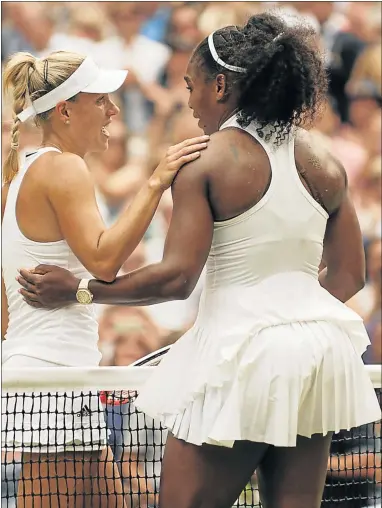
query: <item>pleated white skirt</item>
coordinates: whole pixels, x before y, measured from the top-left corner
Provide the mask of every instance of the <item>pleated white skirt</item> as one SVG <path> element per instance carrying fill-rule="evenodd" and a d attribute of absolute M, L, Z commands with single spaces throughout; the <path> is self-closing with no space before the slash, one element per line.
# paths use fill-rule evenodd
<path fill-rule="evenodd" d="M 360 356 L 369 342 L 360 317 L 348 310 L 338 306 L 337 321 L 329 319 L 328 308 L 321 306 L 321 315 L 328 316 L 326 320 L 300 320 L 304 311 L 296 302 L 284 305 L 285 313 L 261 314 L 263 305 L 240 304 L 248 301 L 248 295 L 236 295 L 236 299 L 223 297 L 218 301 L 202 302 L 197 323 L 170 349 L 137 397 L 137 407 L 151 417 L 160 421 L 178 438 L 197 445 L 204 443 L 232 447 L 236 440 L 247 440 L 281 446 L 295 446 L 297 435 L 309 437 L 316 433 L 324 434 L 350 428 L 381 419 L 381 412 L 374 388 Z M 292 315 L 293 309 L 300 309 Z"/>

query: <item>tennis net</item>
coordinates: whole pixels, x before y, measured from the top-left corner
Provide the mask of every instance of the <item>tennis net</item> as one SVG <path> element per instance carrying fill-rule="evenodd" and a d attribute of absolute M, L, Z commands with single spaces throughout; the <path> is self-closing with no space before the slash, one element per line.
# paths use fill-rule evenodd
<path fill-rule="evenodd" d="M 2 470 L 1 508 L 67 506 L 76 507 L 157 508 L 158 504 L 160 469 L 166 438 L 166 430 L 158 423 L 138 411 L 133 404 L 137 394 L 154 367 L 55 368 L 3 370 L 2 387 Z M 381 455 L 381 421 L 338 434 L 333 438 L 326 483 L 322 504 L 323 508 L 348 508 L 381 507 L 382 478 Z M 235 505 L 238 508 L 260 508 L 255 474 Z M 381 366 L 367 366 L 378 396 L 381 397 Z"/>

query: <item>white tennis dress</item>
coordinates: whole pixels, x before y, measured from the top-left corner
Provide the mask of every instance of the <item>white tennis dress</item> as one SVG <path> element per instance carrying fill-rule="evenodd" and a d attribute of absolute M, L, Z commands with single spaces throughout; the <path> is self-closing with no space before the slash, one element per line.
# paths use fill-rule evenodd
<path fill-rule="evenodd" d="M 80 278 L 90 278 L 89 274 L 72 252 L 66 241 L 46 242 L 35 242 L 25 237 L 18 227 L 15 210 L 18 193 L 24 176 L 30 165 L 43 153 L 59 150 L 52 147 L 46 147 L 25 157 L 20 164 L 20 171 L 10 185 L 3 221 L 2 267 L 9 308 L 9 324 L 5 340 L 2 345 L 2 369 L 15 368 L 33 368 L 67 366 L 97 366 L 102 358 L 97 346 L 98 338 L 98 326 L 93 307 L 78 304 L 55 310 L 36 309 L 26 304 L 18 291 L 20 287 L 15 279 L 20 268 L 32 268 L 39 264 L 53 264 L 67 269 Z M 75 450 L 92 450 L 106 446 L 107 438 L 103 411 L 97 395 L 71 393 L 58 395 L 20 394 L 2 397 L 2 446 L 25 449 L 29 451 L 52 452 Z"/>
<path fill-rule="evenodd" d="M 137 399 L 138 408 L 153 418 L 161 421 L 176 437 L 197 445 L 204 443 L 232 447 L 236 440 L 248 440 L 280 446 L 296 446 L 296 435 L 309 437 L 313 434 L 347 429 L 380 419 L 381 412 L 371 381 L 360 357 L 370 343 L 361 318 L 319 285 L 318 268 L 322 257 L 323 241 L 328 215 L 305 189 L 299 178 L 295 164 L 293 138 L 277 147 L 259 136 L 252 124 L 244 129 L 261 144 L 270 159 L 272 178 L 268 191 L 254 207 L 232 219 L 215 223 L 211 250 L 206 264 L 207 276 L 197 319 L 193 327 L 171 347 L 144 387 Z M 233 116 L 221 128 L 240 127 Z"/>

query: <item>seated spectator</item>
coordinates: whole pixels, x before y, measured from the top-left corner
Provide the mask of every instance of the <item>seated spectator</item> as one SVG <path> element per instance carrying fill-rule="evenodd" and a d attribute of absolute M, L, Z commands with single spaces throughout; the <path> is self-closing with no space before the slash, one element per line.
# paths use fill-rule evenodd
<path fill-rule="evenodd" d="M 156 2 L 104 2 L 108 18 L 115 28 L 115 34 L 105 39 L 98 48 L 98 61 L 103 67 L 118 68 L 124 68 L 129 70 L 125 86 L 124 101 L 124 119 L 130 131 L 135 135 L 144 134 L 151 116 L 151 110 L 148 106 L 146 99 L 140 88 L 141 83 L 147 85 L 157 82 L 164 68 L 170 57 L 171 51 L 166 45 L 150 39 L 140 33 L 143 25 L 155 11 L 157 7 Z"/>
<path fill-rule="evenodd" d="M 131 157 L 128 150 L 128 145 L 129 139 L 126 127 L 122 121 L 117 119 L 112 122 L 108 127 L 110 135 L 109 142 L 109 149 L 103 152 L 91 155 L 87 157 L 87 162 L 93 175 L 98 193 L 98 203 L 100 207 L 102 216 L 108 225 L 112 224 L 117 217 L 123 207 L 129 203 L 132 198 L 139 190 L 145 177 L 144 172 L 143 157 Z"/>
<path fill-rule="evenodd" d="M 148 130 L 150 162 L 150 166 L 159 154 L 158 150 L 167 149 L 167 145 L 174 144 L 168 140 L 173 118 L 185 111 L 189 112 L 188 107 L 189 93 L 186 88 L 184 78 L 186 68 L 193 49 L 202 38 L 198 25 L 198 11 L 190 5 L 181 5 L 173 10 L 170 20 L 166 41 L 172 52 L 171 56 L 165 67 L 158 83 L 150 84 L 141 84 L 141 88 L 147 99 L 152 102 L 154 114 Z"/>
<path fill-rule="evenodd" d="M 168 26 L 169 21 L 173 7 L 172 2 L 155 2 L 159 5 L 152 16 L 142 25 L 141 29 L 141 33 L 145 36 L 155 41 L 164 43 L 167 34 Z"/>
<path fill-rule="evenodd" d="M 223 2 L 206 2 L 205 7 L 199 18 L 199 28 L 202 33 L 202 38 L 206 37 L 212 32 L 224 26 L 231 25 L 243 25 L 251 15 L 258 13 L 262 11 L 266 10 L 266 3 L 260 2 Z"/>
<path fill-rule="evenodd" d="M 47 47 L 50 39 L 55 32 L 57 32 L 54 16 L 57 6 L 53 6 L 47 10 L 43 3 L 37 2 L 8 2 L 2 6 L 2 26 L 3 30 L 2 35 L 2 59 L 5 59 L 15 52 L 24 51 L 28 51 L 34 53 L 43 52 Z"/>
<path fill-rule="evenodd" d="M 202 35 L 198 27 L 198 14 L 196 9 L 189 5 L 181 5 L 174 9 L 171 16 L 166 39 L 166 44 L 171 50 L 171 55 L 161 76 L 159 83 L 151 87 L 146 87 L 146 97 L 154 102 L 156 114 L 169 117 L 173 112 L 187 107 L 189 96 L 184 80 L 184 76 L 188 62 L 193 50 L 202 39 Z"/>
<path fill-rule="evenodd" d="M 98 50 L 98 45 L 103 39 L 110 27 L 105 19 L 104 9 L 99 5 L 94 3 L 80 2 L 68 3 L 68 18 L 67 25 L 65 30 L 52 33 L 44 49 L 40 54 L 43 57 L 54 51 L 74 51 L 91 57 L 97 60 Z"/>
<path fill-rule="evenodd" d="M 125 366 L 129 365 L 140 358 L 160 348 L 160 334 L 158 328 L 148 314 L 144 307 L 111 306 L 106 311 L 106 316 L 101 316 L 100 337 L 100 346 L 105 340 L 113 343 L 113 353 L 108 362 L 109 365 L 120 366 Z"/>
<path fill-rule="evenodd" d="M 348 136 L 355 138 L 368 150 L 370 156 L 381 155 L 381 116 L 382 94 L 382 48 L 381 44 L 375 44 L 368 47 L 361 54 L 355 63 L 352 73 L 346 87 L 346 91 L 349 101 L 349 118 L 352 128 L 349 128 L 347 132 Z"/>
<path fill-rule="evenodd" d="M 112 360 L 114 353 L 114 344 L 119 335 L 118 329 L 115 325 L 115 323 L 119 318 L 120 307 L 112 305 L 107 306 L 97 305 L 97 309 L 99 313 L 98 324 L 99 322 L 99 339 L 98 346 L 102 356 L 100 365 L 105 366 L 111 365 Z"/>
<path fill-rule="evenodd" d="M 145 83 L 156 82 L 170 56 L 170 50 L 165 45 L 149 39 L 140 33 L 142 26 L 155 11 L 157 6 L 156 2 L 106 2 L 105 7 L 108 18 L 115 28 L 115 34 L 107 38 L 99 48 L 99 57 L 102 61 L 102 65 L 112 68 L 129 68 L 130 77 L 127 85 L 133 85 L 136 79 Z"/>
<path fill-rule="evenodd" d="M 381 96 L 374 84 L 370 81 L 365 80 L 353 83 L 349 87 L 349 116 L 350 124 L 346 130 L 348 137 L 357 141 L 367 147 L 369 144 L 369 134 L 377 135 L 381 132 L 379 125 L 374 125 L 370 122 L 375 120 L 376 124 L 381 122 L 380 121 Z M 378 149 L 378 145 L 375 145 L 373 154 Z"/>
<path fill-rule="evenodd" d="M 7 14 L 12 23 L 12 27 L 20 39 L 18 48 L 14 51 L 29 51 L 43 57 L 52 52 L 61 50 L 74 51 L 97 58 L 98 43 L 102 40 L 109 26 L 106 20 L 102 4 L 82 2 L 64 3 L 56 2 L 47 9 L 41 2 L 10 2 L 7 8 Z M 27 41 L 22 47 L 20 43 L 23 40 Z M 57 23 L 59 18 L 62 23 Z"/>
<path fill-rule="evenodd" d="M 348 122 L 348 98 L 345 91 L 346 84 L 351 74 L 355 61 L 366 45 L 362 34 L 350 29 L 350 25 L 346 10 L 342 13 L 337 2 L 292 2 L 292 5 L 301 12 L 310 14 L 315 17 L 320 26 L 319 30 L 321 38 L 321 42 L 327 56 L 327 66 L 330 78 L 329 87 L 329 94 L 333 101 L 333 105 L 342 122 Z"/>
<path fill-rule="evenodd" d="M 364 41 L 368 44 L 372 44 L 381 41 L 381 2 L 368 2 L 363 2 L 365 3 L 357 2 L 344 2 L 343 10 L 346 16 L 348 23 L 347 31 L 356 35 L 360 40 Z"/>
<path fill-rule="evenodd" d="M 378 95 L 381 96 L 382 81 L 382 61 L 381 63 L 382 55 L 382 47 L 380 43 L 378 44 L 373 44 L 367 47 L 360 55 L 357 59 L 354 66 L 349 80 L 347 86 L 348 91 L 351 93 L 352 88 L 357 86 L 357 83 L 366 81 L 374 85 Z"/>

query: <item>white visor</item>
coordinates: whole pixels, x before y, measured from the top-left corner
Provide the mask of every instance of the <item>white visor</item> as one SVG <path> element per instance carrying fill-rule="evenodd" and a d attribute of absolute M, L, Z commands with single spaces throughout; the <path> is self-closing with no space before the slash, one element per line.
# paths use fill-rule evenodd
<path fill-rule="evenodd" d="M 72 75 L 65 81 L 57 87 L 40 98 L 32 102 L 32 104 L 17 115 L 21 122 L 25 122 L 28 119 L 38 114 L 51 110 L 60 102 L 67 100 L 72 97 L 81 92 L 87 93 L 104 94 L 112 93 L 122 86 L 129 71 L 123 70 L 110 70 L 100 69 L 90 57 L 87 57 Z"/>

